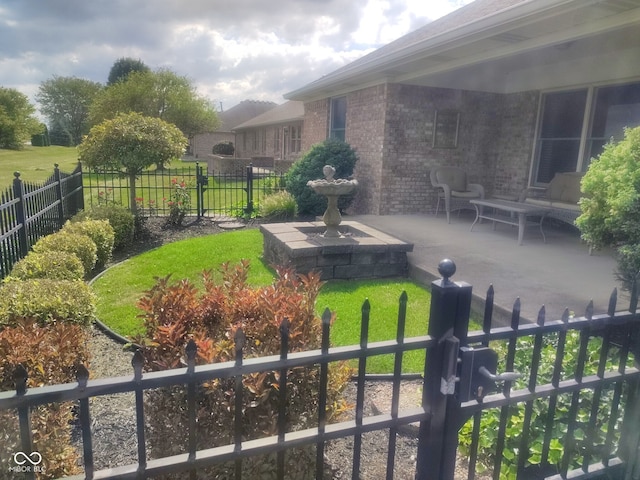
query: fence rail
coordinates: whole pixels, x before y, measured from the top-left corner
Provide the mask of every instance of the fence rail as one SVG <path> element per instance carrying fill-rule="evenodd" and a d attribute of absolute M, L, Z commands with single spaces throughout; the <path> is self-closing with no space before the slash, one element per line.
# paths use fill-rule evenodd
<path fill-rule="evenodd" d="M 184 167 L 145 171 L 138 175 L 135 186 L 137 206 L 145 216 L 169 215 L 172 198 L 176 186 L 182 186 L 188 192 L 189 204 L 187 213 L 198 217 L 216 215 L 239 216 L 252 213 L 265 195 L 284 189 L 284 175 L 250 165 L 231 172 L 207 172 L 204 167 L 198 163 Z M 120 171 L 85 171 L 84 178 L 85 200 L 89 206 L 104 202 L 114 201 L 129 207 L 130 201 L 128 178 L 124 177 Z"/>
<path fill-rule="evenodd" d="M 70 175 L 60 171 L 56 163 L 52 176 L 41 184 L 23 181 L 19 172 L 14 173 L 15 178 L 11 187 L 0 193 L 0 279 L 6 277 L 15 263 L 26 255 L 31 247 L 41 237 L 52 233 L 61 228 L 64 222 L 84 207 L 82 191 L 82 169 L 80 163 Z"/>
<path fill-rule="evenodd" d="M 514 306 L 511 326 L 492 328 L 493 290 L 489 289 L 482 331 L 468 332 L 472 286 L 444 279 L 433 282 L 428 334 L 420 337 L 404 338 L 407 296 L 401 295 L 395 340 L 368 343 L 369 304 L 366 300 L 362 309 L 360 345 L 329 348 L 330 313 L 327 309 L 322 316 L 322 342 L 319 350 L 289 353 L 287 321 L 281 327 L 281 353 L 270 357 L 243 359 L 245 340 L 241 331 L 235 338 L 235 362 L 195 366 L 197 348 L 192 340 L 185 349 L 186 368 L 143 373 L 143 357 L 138 353 L 133 357 L 133 376 L 91 380 L 85 367 L 78 368 L 78 383 L 26 389 L 27 372 L 19 368 L 16 373 L 16 392 L 0 392 L 0 410 L 17 409 L 20 426 L 22 452 L 34 452 L 28 413 L 34 405 L 67 401 L 78 402 L 85 475 L 71 478 L 131 479 L 178 472 L 191 472 L 191 479 L 203 468 L 225 461 L 236 461 L 236 479 L 242 479 L 242 461 L 249 456 L 276 452 L 278 460 L 277 479 L 285 478 L 284 457 L 288 449 L 304 445 L 316 445 L 316 479 L 323 479 L 324 444 L 333 439 L 353 436 L 352 479 L 359 478 L 363 433 L 388 429 L 387 479 L 393 479 L 396 438 L 399 425 L 420 421 L 417 455 L 416 480 L 453 480 L 461 429 L 469 420 L 473 423 L 467 478 L 474 479 L 479 462 L 480 424 L 483 413 L 496 406 L 500 419 L 484 435 L 497 431 L 492 478 L 501 478 L 501 463 L 509 450 L 518 463 L 509 478 L 546 478 L 549 472 L 530 477 L 531 428 L 534 400 L 548 400 L 548 410 L 543 414 L 547 425 L 542 455 L 552 464 L 554 479 L 620 478 L 635 480 L 640 477 L 640 337 L 640 318 L 636 313 L 637 297 L 634 292 L 629 310 L 617 312 L 614 294 L 607 314 L 594 316 L 589 306 L 584 317 L 570 318 L 568 312 L 558 321 L 545 322 L 543 309 L 536 325 L 520 325 L 518 300 Z M 229 415 L 242 416 L 243 376 L 261 372 L 278 372 L 278 394 L 277 435 L 247 440 L 240 421 L 235 421 L 229 444 L 198 450 L 196 387 L 214 379 L 235 379 L 235 405 Z M 89 398 L 123 392 L 134 392 L 136 400 L 138 463 L 94 472 Z M 182 454 L 148 460 L 145 444 L 145 409 L 143 397 L 147 390 L 179 385 L 186 390 L 187 434 Z M 300 431 L 286 431 L 287 372 L 297 367 L 319 368 L 319 394 L 315 425 Z M 354 418 L 329 425 L 325 413 L 329 364 L 350 359 L 358 363 Z M 391 411 L 364 417 L 365 377 L 367 358 L 384 354 L 395 355 Z M 421 407 L 399 410 L 399 398 L 403 353 L 417 349 L 426 355 Z M 547 382 L 539 372 L 541 348 L 549 334 L 558 335 L 551 379 Z M 515 376 L 496 372 L 500 368 L 512 369 L 519 349 L 530 369 L 524 388 L 514 389 Z M 552 463 L 549 456 L 553 426 L 566 421 L 566 432 L 560 436 L 565 453 Z M 576 368 L 560 377 L 572 352 L 566 352 L 568 334 L 580 334 Z M 511 434 L 506 430 L 518 404 L 524 404 L 524 423 Z M 558 398 L 563 394 L 571 395 L 571 406 L 559 420 Z M 607 424 L 605 441 L 594 434 L 600 415 L 605 415 Z M 590 340 L 601 339 L 599 354 L 592 359 L 586 354 Z M 505 361 L 498 362 L 490 345 L 496 348 L 501 341 L 507 350 Z M 523 436 L 515 449 L 507 450 L 504 440 L 515 434 Z M 519 339 L 531 336 L 534 347 L 523 348 L 516 345 Z M 583 400 L 589 398 L 586 419 L 579 417 Z M 612 366 L 606 361 L 612 350 L 617 350 L 617 360 Z M 614 388 L 613 401 L 609 402 L 602 393 L 610 387 Z M 488 376 L 480 371 L 487 366 Z"/>

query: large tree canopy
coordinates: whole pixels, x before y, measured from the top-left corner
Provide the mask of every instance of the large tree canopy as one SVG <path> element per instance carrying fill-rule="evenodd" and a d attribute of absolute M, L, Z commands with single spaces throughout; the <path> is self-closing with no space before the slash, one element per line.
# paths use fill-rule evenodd
<path fill-rule="evenodd" d="M 47 117 L 52 128 L 61 130 L 70 136 L 73 145 L 77 145 L 82 141 L 82 137 L 89 131 L 89 109 L 96 96 L 104 87 L 99 83 L 75 77 L 61 77 L 55 76 L 41 83 L 36 99 L 39 103 L 41 112 Z"/>
<path fill-rule="evenodd" d="M 129 179 L 130 206 L 133 212 L 136 208 L 135 179 L 143 170 L 154 164 L 162 165 L 168 163 L 175 158 L 179 158 L 184 152 L 187 142 L 180 130 L 173 125 L 157 118 L 147 117 L 134 112 L 120 115 L 93 127 L 86 138 L 79 147 L 80 160 L 91 168 L 106 168 L 118 170 L 127 175 Z"/>
<path fill-rule="evenodd" d="M 131 72 L 148 72 L 151 70 L 139 59 L 135 59 L 128 57 L 123 57 L 116 60 L 109 73 L 107 85 L 110 86 L 120 81 L 124 81 Z"/>
<path fill-rule="evenodd" d="M 213 131 L 217 128 L 219 122 L 214 108 L 210 102 L 197 94 L 195 88 L 187 78 L 178 75 L 168 69 L 162 69 L 155 72 L 131 72 L 126 79 L 110 86 L 98 95 L 91 109 L 91 123 L 96 124 L 114 117 L 119 113 L 136 112 L 146 116 L 158 118 L 174 124 L 189 138 L 196 134 Z"/>
<path fill-rule="evenodd" d="M 0 87 L 0 148 L 18 150 L 23 148 L 25 143 L 30 139 L 33 134 L 41 133 L 42 128 L 39 120 L 34 116 L 35 108 L 29 101 L 26 95 L 14 89 Z"/>

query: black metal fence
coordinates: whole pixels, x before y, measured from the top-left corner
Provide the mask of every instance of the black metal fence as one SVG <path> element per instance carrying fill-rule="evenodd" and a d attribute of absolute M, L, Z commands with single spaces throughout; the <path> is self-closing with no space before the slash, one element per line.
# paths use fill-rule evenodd
<path fill-rule="evenodd" d="M 0 193 L 0 279 L 8 275 L 13 265 L 27 254 L 31 246 L 41 237 L 52 233 L 61 228 L 64 222 L 84 207 L 82 187 L 82 169 L 80 163 L 70 175 L 60 171 L 56 163 L 52 176 L 41 184 L 23 181 L 18 172 L 14 173 L 15 178 L 11 187 Z"/>
<path fill-rule="evenodd" d="M 240 216 L 253 213 L 263 197 L 284 188 L 284 175 L 250 165 L 230 173 L 207 172 L 203 166 L 198 163 L 184 167 L 145 171 L 137 176 L 135 188 L 135 199 L 138 208 L 145 216 L 169 215 L 172 202 L 181 201 L 188 215 L 205 216 L 223 215 L 230 216 Z M 128 207 L 130 206 L 130 187 L 128 179 L 119 172 L 99 170 L 101 171 L 85 171 L 84 178 L 85 200 L 88 206 L 106 202 L 114 201 Z"/>
<path fill-rule="evenodd" d="M 196 348 L 192 342 L 186 347 L 186 368 L 143 374 L 143 357 L 134 355 L 132 376 L 91 380 L 85 368 L 79 368 L 78 383 L 26 389 L 26 371 L 18 369 L 16 392 L 0 392 L 0 410 L 16 409 L 19 417 L 23 456 L 34 453 L 29 416 L 30 409 L 37 405 L 67 401 L 77 402 L 84 456 L 84 475 L 72 478 L 145 478 L 173 472 L 191 472 L 193 479 L 199 469 L 225 461 L 236 461 L 236 478 L 240 480 L 243 458 L 277 451 L 279 466 L 289 449 L 305 445 L 316 445 L 316 478 L 323 478 L 323 453 L 327 442 L 342 437 L 353 437 L 352 478 L 358 480 L 363 433 L 388 429 L 387 460 L 387 479 L 393 479 L 396 438 L 400 425 L 420 421 L 416 480 L 453 480 L 461 431 L 471 418 L 470 448 L 467 478 L 473 479 L 482 459 L 483 437 L 496 432 L 496 440 L 490 446 L 494 478 L 552 478 L 640 478 L 640 372 L 637 355 L 640 320 L 636 312 L 637 300 L 632 300 L 629 310 L 617 312 L 614 295 L 607 314 L 594 316 L 590 307 L 584 317 L 545 321 L 543 309 L 537 324 L 519 325 L 519 302 L 514 307 L 512 324 L 507 327 L 492 327 L 492 290 L 487 297 L 483 331 L 468 332 L 472 286 L 451 281 L 445 273 L 453 271 L 445 266 L 443 279 L 433 282 L 428 335 L 405 339 L 406 294 L 401 297 L 395 340 L 368 343 L 369 303 L 363 304 L 360 345 L 329 348 L 330 312 L 323 314 L 322 347 L 315 351 L 287 353 L 287 328 L 281 328 L 282 353 L 273 357 L 242 359 L 243 335 L 236 336 L 235 362 L 195 366 Z M 241 416 L 243 376 L 259 372 L 278 372 L 281 407 L 277 416 L 278 435 L 246 441 L 239 421 L 228 445 L 197 451 L 196 426 L 199 414 L 195 399 L 196 385 L 221 378 L 235 378 L 235 409 L 228 414 Z M 125 392 L 134 392 L 137 418 L 138 463 L 94 472 L 89 398 Z M 188 435 L 183 454 L 149 460 L 145 445 L 145 411 L 143 397 L 146 390 L 171 386 L 187 387 Z M 317 426 L 300 431 L 286 431 L 287 372 L 290 368 L 316 366 L 320 370 Z M 354 418 L 330 425 L 325 416 L 328 364 L 349 359 L 358 362 L 357 390 Z M 369 416 L 364 415 L 366 360 L 381 353 L 395 355 L 391 411 Z M 426 359 L 421 407 L 399 410 L 399 398 L 403 353 L 412 350 L 423 351 Z M 549 380 L 539 373 L 541 350 L 549 335 L 554 336 L 555 359 Z M 499 373 L 500 369 L 514 370 L 518 348 L 529 364 L 524 387 L 516 387 L 516 373 Z M 531 437 L 534 416 L 544 416 L 544 441 L 534 448 Z M 497 407 L 499 419 L 481 434 L 481 416 Z M 580 337 L 576 353 L 568 349 L 567 336 L 576 331 Z M 599 353 L 593 358 L 586 354 L 590 341 L 600 339 Z M 571 406 L 559 416 L 558 398 L 568 394 Z M 504 472 L 502 459 L 511 457 L 515 466 L 513 472 Z M 508 450 L 505 440 L 520 434 L 517 448 Z M 520 348 L 518 338 L 531 337 L 532 348 Z M 604 440 L 594 433 L 604 415 Z M 577 367 L 564 372 L 569 356 L 575 356 Z M 553 460 L 549 453 L 560 443 L 563 452 Z M 501 345 L 506 349 L 506 357 L 500 360 L 495 350 Z M 547 406 L 543 414 L 534 402 L 544 400 Z M 553 427 L 559 424 L 566 426 L 558 438 Z M 511 427 L 514 416 L 523 420 L 515 430 Z M 545 469 L 531 475 L 532 463 Z M 514 405 L 523 405 L 523 413 L 512 411 Z M 276 478 L 284 479 L 285 472 L 279 467 Z M 585 416 L 583 399 L 590 398 Z M 613 392 L 611 399 L 602 394 L 605 390 Z M 616 362 L 608 362 L 614 349 Z"/>

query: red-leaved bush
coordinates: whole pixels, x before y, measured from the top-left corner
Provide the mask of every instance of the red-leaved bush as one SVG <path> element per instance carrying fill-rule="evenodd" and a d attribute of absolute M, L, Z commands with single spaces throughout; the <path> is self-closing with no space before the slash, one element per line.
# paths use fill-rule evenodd
<path fill-rule="evenodd" d="M 31 388 L 40 386 L 76 382 L 76 365 L 87 363 L 89 358 L 86 328 L 76 324 L 64 323 L 54 323 L 41 326 L 32 320 L 25 319 L 14 326 L 0 330 L 0 391 L 15 390 L 14 373 L 18 365 L 22 365 L 28 373 L 27 387 Z M 34 450 L 41 454 L 44 473 L 38 474 L 37 479 L 57 478 L 79 473 L 78 453 L 71 443 L 71 432 L 72 408 L 69 402 L 35 406 L 31 411 L 31 426 Z M 17 415 L 17 411 L 0 411 L 0 479 L 19 477 L 10 472 L 9 467 L 14 467 L 13 454 L 21 450 Z"/>
<path fill-rule="evenodd" d="M 185 345 L 192 338 L 197 346 L 196 364 L 231 361 L 235 358 L 234 341 L 237 330 L 241 327 L 246 339 L 243 351 L 244 358 L 280 354 L 280 326 L 285 317 L 289 323 L 289 353 L 321 348 L 321 321 L 315 313 L 315 301 L 322 284 L 317 274 L 299 275 L 288 269 L 280 268 L 272 285 L 252 288 L 247 282 L 248 260 L 234 266 L 222 265 L 223 281 L 215 283 L 210 272 L 204 272 L 202 292 L 186 279 L 172 283 L 169 277 L 159 279 L 139 302 L 146 333 L 133 340 L 141 347 L 146 361 L 146 370 L 161 370 L 185 366 Z M 186 452 L 188 416 L 186 409 L 186 386 L 147 391 L 145 412 L 148 420 L 148 438 L 154 458 Z M 198 386 L 197 394 L 198 408 L 197 438 L 199 449 L 233 443 L 234 421 L 234 379 L 217 379 Z M 252 439 L 277 434 L 278 390 L 279 372 L 266 372 L 243 376 L 243 439 Z M 291 431 L 316 426 L 318 417 L 319 367 L 292 368 L 287 375 L 287 430 Z M 327 417 L 335 416 L 347 408 L 340 398 L 352 371 L 344 364 L 330 365 Z M 305 447 L 288 452 L 286 466 L 287 478 L 296 479 L 312 478 L 315 467 L 315 447 Z M 243 478 L 271 478 L 275 471 L 275 456 L 243 460 Z M 205 478 L 233 478 L 233 465 L 222 465 L 198 474 Z"/>

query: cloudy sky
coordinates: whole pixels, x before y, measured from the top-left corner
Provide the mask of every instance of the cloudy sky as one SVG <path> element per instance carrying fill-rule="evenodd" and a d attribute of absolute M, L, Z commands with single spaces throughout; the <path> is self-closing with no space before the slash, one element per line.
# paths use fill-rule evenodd
<path fill-rule="evenodd" d="M 417 28 L 466 4 L 472 0 L 214 0 L 0 0 L 0 86 L 17 89 L 33 99 L 40 83 L 54 76 L 73 76 L 106 83 L 110 68 L 119 57 L 139 58 L 152 69 L 165 67 L 192 80 L 201 94 L 227 109 L 244 99 L 265 100 L 283 103 L 283 94 L 296 89 Z"/>

